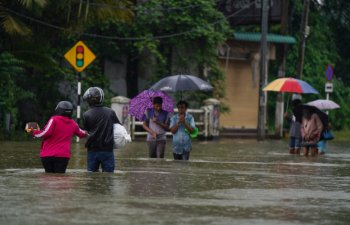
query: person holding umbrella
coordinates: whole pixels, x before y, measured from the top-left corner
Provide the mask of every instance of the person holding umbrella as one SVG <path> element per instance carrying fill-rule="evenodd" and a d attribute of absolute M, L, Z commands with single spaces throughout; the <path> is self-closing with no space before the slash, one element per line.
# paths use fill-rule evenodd
<path fill-rule="evenodd" d="M 290 129 L 289 136 L 290 140 L 289 147 L 289 153 L 291 154 L 295 154 L 299 155 L 300 153 L 302 139 L 301 134 L 302 113 L 302 108 L 301 95 L 297 94 L 293 94 L 292 97 L 292 114 L 289 114 L 287 111 L 284 115 L 286 119 L 290 124 Z"/>
<path fill-rule="evenodd" d="M 263 91 L 271 91 L 283 93 L 304 94 L 319 94 L 317 90 L 312 87 L 312 86 L 303 80 L 290 77 L 282 77 L 284 78 L 279 78 L 272 81 L 263 88 Z M 291 135 L 292 134 L 290 142 L 290 154 L 297 153 L 298 155 L 298 145 L 296 137 L 299 138 L 299 134 L 298 123 L 291 124 L 291 131 Z M 295 104 L 299 106 L 293 106 L 293 113 L 296 121 L 300 123 L 302 122 L 301 117 L 303 114 L 301 108 L 300 110 L 300 105 L 299 101 L 293 101 L 293 105 Z"/>
<path fill-rule="evenodd" d="M 162 97 L 157 96 L 153 98 L 153 108 L 146 109 L 143 119 L 143 127 L 147 132 L 147 141 L 149 152 L 149 158 L 164 158 L 165 149 L 166 145 L 166 133 L 169 129 L 170 116 L 168 112 L 162 109 L 162 105 L 163 101 Z"/>
<path fill-rule="evenodd" d="M 317 145 L 318 150 L 318 154 L 322 155 L 325 154 L 327 142 L 328 140 L 332 140 L 334 137 L 332 133 L 331 132 L 331 125 L 328 120 L 328 113 L 326 114 L 324 114 L 325 124 L 326 124 L 324 133 L 329 134 L 327 135 L 321 135 L 323 136 Z M 332 110 L 340 108 L 340 107 L 338 104 L 331 100 L 327 99 L 317 99 L 319 100 L 312 101 L 307 103 L 307 105 L 313 106 L 324 112 L 325 111 Z"/>

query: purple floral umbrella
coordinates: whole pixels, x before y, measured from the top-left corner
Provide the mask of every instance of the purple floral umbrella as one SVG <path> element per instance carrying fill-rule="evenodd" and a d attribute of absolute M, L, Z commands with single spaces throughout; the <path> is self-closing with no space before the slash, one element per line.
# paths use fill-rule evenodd
<path fill-rule="evenodd" d="M 129 114 L 133 116 L 138 120 L 142 120 L 143 116 L 147 108 L 153 108 L 153 98 L 156 97 L 160 97 L 163 99 L 162 108 L 164 110 L 172 113 L 174 110 L 174 99 L 162 91 L 150 90 L 144 90 L 136 96 L 130 100 L 129 107 Z"/>

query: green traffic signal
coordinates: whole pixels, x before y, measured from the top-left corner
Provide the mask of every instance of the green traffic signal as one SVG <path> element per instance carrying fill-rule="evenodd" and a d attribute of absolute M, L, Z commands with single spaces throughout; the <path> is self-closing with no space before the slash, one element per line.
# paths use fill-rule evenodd
<path fill-rule="evenodd" d="M 82 67 L 84 64 L 83 60 L 77 60 L 76 63 L 77 67 Z"/>

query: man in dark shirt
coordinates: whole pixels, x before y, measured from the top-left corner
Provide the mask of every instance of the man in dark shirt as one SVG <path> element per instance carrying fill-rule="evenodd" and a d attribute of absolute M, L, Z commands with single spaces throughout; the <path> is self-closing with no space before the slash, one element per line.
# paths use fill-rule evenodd
<path fill-rule="evenodd" d="M 90 109 L 83 114 L 84 127 L 89 133 L 88 139 L 85 146 L 86 146 L 88 152 L 87 157 L 87 170 L 90 172 L 99 172 L 99 167 L 101 164 L 102 172 L 113 172 L 115 167 L 115 162 L 113 150 L 114 141 L 113 134 L 113 124 L 118 123 L 120 124 L 115 112 L 111 109 L 107 107 L 103 106 L 104 94 L 102 89 L 98 87 L 91 87 L 83 94 L 83 100 L 87 101 L 90 107 Z"/>
<path fill-rule="evenodd" d="M 292 114 L 289 114 L 287 111 L 284 115 L 286 119 L 290 124 L 290 128 L 289 137 L 290 141 L 289 146 L 289 153 L 291 154 L 295 154 L 299 155 L 300 154 L 301 144 L 302 143 L 301 130 L 302 116 L 303 106 L 301 100 L 301 95 L 297 94 L 293 94 L 292 99 Z"/>

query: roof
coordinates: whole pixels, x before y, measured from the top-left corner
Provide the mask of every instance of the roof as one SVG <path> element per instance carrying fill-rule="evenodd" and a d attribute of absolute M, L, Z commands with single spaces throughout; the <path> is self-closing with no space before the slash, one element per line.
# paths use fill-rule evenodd
<path fill-rule="evenodd" d="M 261 33 L 245 32 L 234 32 L 234 39 L 236 40 L 245 41 L 256 42 L 260 42 L 261 40 Z M 267 36 L 267 42 L 276 43 L 292 44 L 296 43 L 296 42 L 295 38 L 291 36 L 268 33 Z"/>

